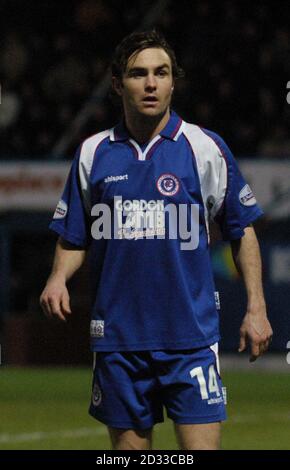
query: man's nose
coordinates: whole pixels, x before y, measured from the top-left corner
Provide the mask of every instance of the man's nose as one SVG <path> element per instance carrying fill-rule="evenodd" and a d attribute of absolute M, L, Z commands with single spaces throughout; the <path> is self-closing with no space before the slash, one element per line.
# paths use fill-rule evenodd
<path fill-rule="evenodd" d="M 146 76 L 145 89 L 149 89 L 152 90 L 156 89 L 156 77 L 155 79 L 154 75 L 148 74 L 147 78 Z"/>

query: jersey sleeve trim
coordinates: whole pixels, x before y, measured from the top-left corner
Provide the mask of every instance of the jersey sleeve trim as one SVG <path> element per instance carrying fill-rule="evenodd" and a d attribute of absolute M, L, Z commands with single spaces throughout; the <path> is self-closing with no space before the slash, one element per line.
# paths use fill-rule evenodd
<path fill-rule="evenodd" d="M 222 212 L 227 195 L 228 191 L 229 171 L 228 162 L 226 154 L 226 149 L 223 148 L 221 138 L 215 133 L 204 128 L 200 127 L 200 129 L 208 138 L 212 140 L 217 149 L 218 155 L 222 158 L 220 170 L 219 175 L 219 192 L 218 190 L 219 198 L 215 202 L 215 203 L 211 209 L 211 219 L 215 221 L 218 216 L 218 214 Z"/>
<path fill-rule="evenodd" d="M 248 186 L 245 181 L 231 152 L 227 145 L 219 135 L 206 129 L 187 123 L 184 134 L 188 141 L 195 159 L 200 185 L 207 225 L 208 226 L 210 220 L 217 222 L 221 227 L 224 239 L 228 240 L 240 238 L 244 235 L 244 228 L 263 214 L 256 201 L 250 206 L 242 203 L 240 194 L 243 188 Z M 253 192 L 251 193 L 254 201 Z"/>
<path fill-rule="evenodd" d="M 206 223 L 208 228 L 210 219 L 213 219 L 218 210 L 221 206 L 225 197 L 227 185 L 227 179 L 226 162 L 214 141 L 199 127 L 188 123 L 187 122 L 183 133 L 189 144 L 196 163 L 204 209 Z"/>
<path fill-rule="evenodd" d="M 206 129 L 201 129 L 216 145 L 220 154 L 223 158 L 225 165 L 224 170 L 226 170 L 227 176 L 227 184 L 222 203 L 217 204 L 214 213 L 214 220 L 217 222 L 222 224 L 222 220 L 224 216 L 224 212 L 226 201 L 229 195 L 229 192 L 234 192 L 233 184 L 231 180 L 238 170 L 232 154 L 227 145 L 219 135 Z M 242 218 L 239 218 L 239 223 L 234 227 L 223 229 L 223 239 L 228 241 L 238 239 L 244 237 L 244 228 L 264 214 L 264 213 L 257 203 L 248 213 L 244 213 Z"/>
<path fill-rule="evenodd" d="M 110 135 L 110 130 L 106 130 L 92 136 L 84 141 L 81 147 L 79 163 L 79 176 L 81 191 L 85 208 L 89 215 L 91 211 L 91 202 L 90 181 L 90 177 L 95 156 L 98 149 L 102 142 L 107 139 Z"/>

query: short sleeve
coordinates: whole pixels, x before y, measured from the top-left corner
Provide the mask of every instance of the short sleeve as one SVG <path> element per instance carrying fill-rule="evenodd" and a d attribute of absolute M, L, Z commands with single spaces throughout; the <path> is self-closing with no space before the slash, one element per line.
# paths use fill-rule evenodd
<path fill-rule="evenodd" d="M 83 194 L 81 190 L 79 170 L 80 147 L 76 153 L 76 154 L 71 167 L 62 196 L 58 203 L 51 223 L 50 224 L 49 228 L 57 233 L 68 242 L 83 248 L 87 248 L 90 240 L 89 219 L 89 214 L 87 213 L 83 198 Z"/>
<path fill-rule="evenodd" d="M 212 209 L 214 216 L 214 220 L 220 225 L 224 240 L 232 240 L 241 238 L 244 234 L 244 228 L 264 214 L 257 202 L 252 190 L 245 180 L 239 169 L 236 161 L 231 151 L 221 137 L 211 132 L 211 136 L 217 145 L 220 153 L 221 160 L 218 189 L 218 194 L 215 205 Z"/>

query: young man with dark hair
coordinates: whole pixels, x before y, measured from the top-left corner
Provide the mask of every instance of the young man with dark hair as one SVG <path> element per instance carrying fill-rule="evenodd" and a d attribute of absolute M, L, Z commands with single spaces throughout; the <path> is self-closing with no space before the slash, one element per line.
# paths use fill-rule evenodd
<path fill-rule="evenodd" d="M 268 349 L 272 333 L 267 317 L 261 279 L 261 261 L 258 243 L 251 223 L 262 214 L 251 190 L 244 180 L 228 147 L 218 135 L 182 120 L 170 107 L 176 79 L 183 73 L 177 65 L 174 53 L 163 37 L 154 31 L 132 33 L 118 46 L 112 64 L 112 87 L 122 101 L 124 116 L 121 122 L 111 129 L 98 133 L 84 141 L 77 153 L 62 197 L 56 209 L 51 228 L 59 234 L 52 273 L 41 296 L 41 304 L 48 317 L 56 316 L 64 321 L 70 312 L 69 299 L 66 283 L 83 262 L 86 251 L 90 248 L 92 263 L 93 302 L 91 328 L 91 342 L 94 353 L 94 376 L 90 414 L 107 425 L 114 449 L 151 449 L 153 424 L 163 421 L 163 406 L 174 423 L 180 449 L 218 449 L 220 445 L 220 424 L 226 417 L 223 389 L 219 371 L 218 348 L 219 335 L 217 302 L 209 256 L 209 223 L 211 219 L 219 223 L 224 239 L 230 240 L 236 265 L 244 279 L 248 298 L 248 307 L 240 331 L 240 352 L 250 343 L 252 361 Z"/>

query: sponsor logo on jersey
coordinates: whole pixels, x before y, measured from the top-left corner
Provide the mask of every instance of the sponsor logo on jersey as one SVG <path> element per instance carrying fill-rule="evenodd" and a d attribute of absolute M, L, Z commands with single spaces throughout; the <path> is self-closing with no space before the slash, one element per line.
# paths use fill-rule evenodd
<path fill-rule="evenodd" d="M 66 216 L 67 210 L 67 204 L 62 200 L 59 201 L 54 214 L 53 219 L 62 219 Z"/>
<path fill-rule="evenodd" d="M 93 387 L 92 398 L 92 402 L 94 406 L 99 406 L 102 400 L 102 393 L 100 388 L 98 384 L 96 382 Z"/>
<path fill-rule="evenodd" d="M 217 291 L 214 292 L 215 299 L 216 309 L 219 310 L 220 310 L 220 301 L 219 292 Z"/>
<path fill-rule="evenodd" d="M 104 183 L 115 182 L 116 182 L 124 180 L 128 180 L 128 174 L 123 174 L 125 175 L 109 176 L 104 179 Z"/>
<path fill-rule="evenodd" d="M 90 336 L 95 338 L 99 338 L 104 337 L 104 321 L 102 320 L 92 320 L 90 324 Z"/>
<path fill-rule="evenodd" d="M 165 205 L 164 200 L 127 200 L 123 201 L 122 196 L 114 196 L 114 203 L 113 214 L 110 206 L 106 204 L 102 203 L 95 204 L 91 210 L 91 215 L 96 218 L 91 227 L 91 235 L 95 240 L 106 239 L 119 239 L 136 240 L 142 238 L 159 238 L 180 239 L 180 246 L 181 250 L 193 250 L 197 248 L 199 244 L 199 204 L 179 204 L 169 203 Z M 176 191 L 179 184 L 177 179 L 173 183 Z M 166 213 L 167 215 L 167 228 L 166 225 Z M 187 222 L 190 216 L 190 223 Z"/>
<path fill-rule="evenodd" d="M 158 178 L 157 183 L 157 188 L 162 195 L 168 196 L 172 196 L 176 194 L 179 190 L 180 185 L 178 179 L 175 175 L 171 174 L 163 174 Z"/>
<path fill-rule="evenodd" d="M 139 200 L 127 200 L 117 199 L 115 206 L 117 217 L 118 215 L 116 228 L 119 238 L 135 239 L 140 238 L 144 238 L 158 236 L 165 236 L 165 223 L 164 200 L 153 200 L 147 201 L 143 199 Z"/>
<path fill-rule="evenodd" d="M 247 183 L 242 189 L 239 194 L 239 199 L 241 203 L 242 204 L 246 206 L 252 206 L 256 204 L 257 202 L 251 189 L 249 185 Z"/>

